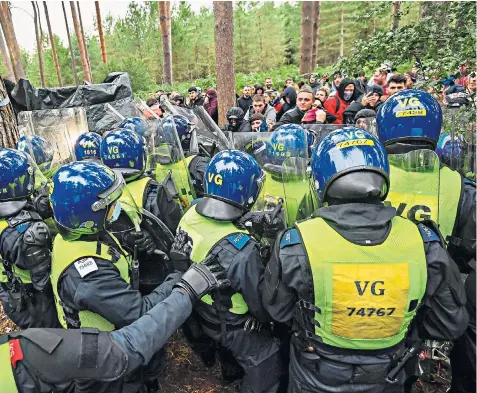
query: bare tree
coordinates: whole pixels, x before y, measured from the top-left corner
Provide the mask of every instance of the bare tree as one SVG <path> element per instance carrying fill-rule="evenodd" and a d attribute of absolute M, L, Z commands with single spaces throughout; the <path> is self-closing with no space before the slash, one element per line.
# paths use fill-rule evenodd
<path fill-rule="evenodd" d="M 58 86 L 62 86 L 63 85 L 62 81 L 62 77 L 55 45 L 54 38 L 52 31 L 47 4 L 46 1 L 43 1 L 45 15 L 47 24 L 49 37 L 52 50 L 53 59 L 58 81 Z"/>
<path fill-rule="evenodd" d="M 233 14 L 233 3 L 229 1 L 213 1 L 214 19 L 215 45 L 216 73 L 216 81 L 218 97 L 218 112 L 219 124 L 226 124 L 226 113 L 229 108 L 235 105 L 235 81 L 234 58 L 234 37 Z"/>
<path fill-rule="evenodd" d="M 64 4 L 64 2 L 62 2 L 62 6 L 67 33 L 68 37 L 69 49 L 71 58 L 72 66 L 73 73 L 75 81 L 75 85 L 78 85 L 79 83 L 76 67 L 76 62 L 74 54 L 73 48 L 69 26 L 66 11 Z"/>
<path fill-rule="evenodd" d="M 19 138 L 19 134 L 18 129 L 16 118 L 11 101 L 8 104 L 0 107 L 0 147 L 9 148 L 15 148 L 17 142 Z M 4 100 L 8 98 L 8 96 L 3 80 L 0 75 L 0 100 Z"/>
<path fill-rule="evenodd" d="M 16 80 L 19 80 L 21 78 L 25 78 L 25 75 L 21 61 L 20 49 L 18 44 L 13 26 L 11 15 L 9 7 L 9 3 L 5 1 L 0 1 L 0 23 L 1 23 L 5 38 L 9 51 L 11 60 L 13 65 L 13 70 Z"/>
<path fill-rule="evenodd" d="M 301 30 L 301 43 L 300 66 L 300 74 L 306 74 L 312 71 L 312 60 L 313 38 L 313 22 L 312 18 L 313 10 L 313 3 L 309 1 L 302 1 Z"/>
<path fill-rule="evenodd" d="M 44 69 L 42 42 L 40 35 L 40 29 L 38 21 L 39 16 L 37 10 L 36 3 L 33 1 L 31 1 L 33 9 L 34 15 L 34 19 L 35 33 L 37 48 L 37 52 L 39 64 L 39 69 L 41 85 L 43 88 L 46 87 Z"/>
<path fill-rule="evenodd" d="M 341 13 L 340 32 L 340 57 L 343 57 L 344 53 L 344 2 L 341 2 Z"/>
<path fill-rule="evenodd" d="M 392 29 L 394 33 L 396 33 L 399 27 L 400 16 L 401 2 L 402 1 L 395 1 L 393 2 L 392 13 Z"/>
<path fill-rule="evenodd" d="M 80 3 L 81 2 L 77 1 L 77 11 L 79 19 L 81 32 L 81 36 L 86 56 L 87 64 L 88 64 L 89 72 L 91 79 L 90 83 L 92 80 L 91 66 L 88 52 L 87 43 L 85 38 L 83 25 L 82 20 L 82 16 L 80 7 Z"/>
<path fill-rule="evenodd" d="M 97 22 L 98 34 L 99 34 L 101 50 L 102 58 L 103 63 L 107 63 L 107 59 L 106 44 L 105 44 L 103 31 L 102 24 L 99 1 L 95 1 L 96 16 Z"/>
<path fill-rule="evenodd" d="M 172 84 L 173 79 L 172 64 L 172 54 L 171 31 L 171 24 L 170 1 L 158 1 L 159 12 L 160 24 L 162 39 L 163 49 L 163 56 L 165 80 L 166 84 Z"/>
<path fill-rule="evenodd" d="M 80 58 L 85 78 L 91 84 L 91 77 L 85 50 L 84 43 L 82 39 L 81 29 L 79 21 L 74 2 L 70 0 L 70 4 L 72 16 L 75 32 L 77 38 L 80 54 Z"/>
<path fill-rule="evenodd" d="M 320 9 L 320 1 L 313 1 L 313 12 L 312 16 L 313 22 L 313 35 L 312 58 L 312 68 L 313 70 L 317 63 L 318 48 L 319 38 L 319 31 Z"/>
<path fill-rule="evenodd" d="M 15 81 L 15 75 L 13 71 L 12 65 L 6 44 L 1 27 L 0 29 L 0 48 L 2 55 L 3 62 L 5 66 L 7 77 L 10 81 Z"/>

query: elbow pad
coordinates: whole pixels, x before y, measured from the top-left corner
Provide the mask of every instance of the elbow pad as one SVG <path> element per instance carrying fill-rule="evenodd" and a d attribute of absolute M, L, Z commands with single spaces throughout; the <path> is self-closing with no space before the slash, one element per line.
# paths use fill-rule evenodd
<path fill-rule="evenodd" d="M 51 244 L 51 236 L 47 226 L 44 222 L 40 221 L 32 224 L 24 233 L 23 240 L 26 246 L 25 254 L 25 264 L 30 273 L 33 285 L 38 290 L 42 290 L 48 281 L 51 265 L 51 254 L 50 250 Z"/>

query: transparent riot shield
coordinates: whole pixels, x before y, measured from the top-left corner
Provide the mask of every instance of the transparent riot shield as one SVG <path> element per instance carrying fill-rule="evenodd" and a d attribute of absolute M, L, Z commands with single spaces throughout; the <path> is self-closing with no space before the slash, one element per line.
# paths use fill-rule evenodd
<path fill-rule="evenodd" d="M 313 142 L 311 146 L 312 150 L 320 143 L 322 139 L 332 132 L 336 130 L 344 127 L 343 125 L 323 124 L 313 124 L 309 125 L 305 125 L 304 127 L 313 137 Z"/>
<path fill-rule="evenodd" d="M 436 150 L 442 163 L 454 170 L 458 171 L 464 176 L 475 181 L 476 165 L 476 136 L 475 132 L 476 122 L 476 108 L 472 106 L 463 106 L 456 108 L 446 108 L 443 111 L 443 131 Z"/>
<path fill-rule="evenodd" d="M 85 112 L 84 108 L 69 108 L 67 109 L 44 110 L 25 112 L 20 112 L 18 116 L 19 128 L 21 136 L 25 136 L 33 157 L 44 175 L 51 178 L 59 167 L 70 162 L 75 161 L 74 150 L 74 145 L 78 137 L 82 134 L 88 131 Z"/>
<path fill-rule="evenodd" d="M 176 129 L 173 122 L 167 122 L 169 123 L 165 128 L 162 124 L 156 128 L 155 132 L 151 137 L 148 148 L 149 149 L 148 158 L 148 170 L 154 174 L 156 180 L 164 184 L 180 203 L 180 204 L 185 211 L 195 198 L 195 192 L 191 180 L 188 167 Z"/>
<path fill-rule="evenodd" d="M 355 125 L 358 128 L 364 129 L 365 130 L 372 134 L 372 135 L 377 136 L 376 122 L 376 118 L 374 117 L 370 117 L 372 118 L 364 118 L 358 119 Z"/>
<path fill-rule="evenodd" d="M 163 107 L 167 113 L 175 115 L 183 115 L 189 120 L 192 130 L 192 142 L 195 138 L 197 142 L 196 143 L 191 143 L 191 153 L 198 153 L 211 157 L 219 151 L 228 149 L 231 147 L 228 139 L 222 131 L 212 119 L 203 107 L 187 108 L 174 105 L 164 96 L 161 99 L 161 107 Z"/>
<path fill-rule="evenodd" d="M 428 150 L 417 150 L 404 154 L 397 154 L 389 155 L 390 171 L 390 189 L 385 204 L 395 207 L 397 211 L 397 215 L 407 218 L 414 222 L 418 222 L 430 219 L 439 224 L 439 196 L 440 164 L 438 156 L 434 151 Z"/>

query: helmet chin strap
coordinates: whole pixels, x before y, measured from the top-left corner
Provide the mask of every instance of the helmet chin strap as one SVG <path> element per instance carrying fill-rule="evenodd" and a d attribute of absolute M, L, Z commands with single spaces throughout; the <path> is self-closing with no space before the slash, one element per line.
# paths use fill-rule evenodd
<path fill-rule="evenodd" d="M 388 154 L 404 154 L 408 153 L 412 151 L 421 150 L 435 150 L 435 146 L 434 146 L 429 142 L 421 141 L 417 142 L 417 141 L 412 143 L 398 142 L 387 145 L 385 147 Z"/>

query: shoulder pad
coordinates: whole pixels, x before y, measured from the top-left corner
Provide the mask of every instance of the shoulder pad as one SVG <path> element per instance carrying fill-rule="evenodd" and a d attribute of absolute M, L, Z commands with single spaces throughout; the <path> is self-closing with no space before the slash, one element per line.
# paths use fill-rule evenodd
<path fill-rule="evenodd" d="M 433 242 L 440 242 L 441 240 L 438 234 L 432 229 L 428 226 L 427 226 L 422 223 L 417 224 L 417 225 L 424 243 Z"/>
<path fill-rule="evenodd" d="M 280 243 L 280 249 L 284 248 L 288 246 L 296 245 L 301 243 L 301 239 L 299 234 L 297 230 L 293 228 L 285 232 L 282 237 Z"/>
<path fill-rule="evenodd" d="M 474 187 L 474 188 L 476 187 L 476 183 L 469 179 L 464 177 L 464 185 L 468 185 Z"/>
<path fill-rule="evenodd" d="M 35 221 L 40 221 L 42 220 L 41 216 L 37 213 L 32 211 L 24 210 L 23 210 L 15 216 L 13 216 L 7 219 L 7 221 L 10 227 L 13 228 L 17 227 L 17 226 L 28 222 Z"/>
<path fill-rule="evenodd" d="M 240 234 L 235 234 L 227 237 L 226 239 L 237 249 L 240 250 L 249 242 L 250 238 L 249 236 L 244 233 L 238 233 Z"/>
<path fill-rule="evenodd" d="M 23 237 L 24 242 L 29 245 L 35 245 L 39 246 L 50 245 L 51 237 L 49 229 L 47 225 L 42 221 L 36 222 L 27 229 Z"/>

